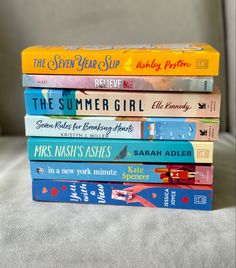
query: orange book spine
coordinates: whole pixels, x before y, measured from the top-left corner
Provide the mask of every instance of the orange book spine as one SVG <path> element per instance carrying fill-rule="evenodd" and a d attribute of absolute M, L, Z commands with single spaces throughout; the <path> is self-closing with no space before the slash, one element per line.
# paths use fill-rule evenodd
<path fill-rule="evenodd" d="M 131 47 L 122 47 L 118 46 L 110 47 L 45 47 L 40 46 L 27 48 L 22 53 L 22 69 L 24 74 L 61 74 L 84 75 L 155 75 L 188 76 L 217 76 L 219 69 L 219 52 L 207 44 L 174 44 L 170 45 L 141 46 Z"/>

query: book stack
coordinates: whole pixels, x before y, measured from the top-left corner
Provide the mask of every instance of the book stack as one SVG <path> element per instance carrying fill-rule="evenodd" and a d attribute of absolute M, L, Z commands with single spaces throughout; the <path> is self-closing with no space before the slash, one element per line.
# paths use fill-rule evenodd
<path fill-rule="evenodd" d="M 25 91 L 26 114 L 25 118 L 26 134 L 28 138 L 28 150 L 32 179 L 33 200 L 40 201 L 66 202 L 173 208 L 210 210 L 212 206 L 213 158 L 213 142 L 217 139 L 219 130 L 220 92 L 217 86 L 213 85 L 213 77 L 218 75 L 219 63 L 219 53 L 208 44 L 174 44 L 170 45 L 140 46 L 110 46 L 98 47 L 94 46 L 76 47 L 69 46 L 49 47 L 39 46 L 27 48 L 22 52 L 23 84 Z"/>

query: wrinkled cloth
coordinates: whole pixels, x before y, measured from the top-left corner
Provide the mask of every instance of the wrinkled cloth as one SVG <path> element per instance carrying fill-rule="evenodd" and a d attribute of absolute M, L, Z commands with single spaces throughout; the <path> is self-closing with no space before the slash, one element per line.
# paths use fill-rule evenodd
<path fill-rule="evenodd" d="M 48 267 L 134 267 L 235 267 L 235 138 L 225 133 L 215 145 L 214 163 L 215 167 L 213 205 L 213 211 L 202 211 L 111 206 L 88 205 L 36 202 L 32 201 L 31 194 L 31 179 L 27 157 L 26 138 L 20 137 L 0 137 L 0 267 Z"/>

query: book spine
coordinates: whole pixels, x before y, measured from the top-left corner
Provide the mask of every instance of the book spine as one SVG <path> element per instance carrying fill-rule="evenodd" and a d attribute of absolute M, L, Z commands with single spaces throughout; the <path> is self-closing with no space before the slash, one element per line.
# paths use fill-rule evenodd
<path fill-rule="evenodd" d="M 81 138 L 126 139 L 137 139 L 160 140 L 185 140 L 212 141 L 217 140 L 219 129 L 219 119 L 175 118 L 154 118 L 116 117 L 78 117 L 49 116 L 31 115 L 26 115 L 25 120 L 26 136 L 53 137 Z"/>
<path fill-rule="evenodd" d="M 147 93 L 143 92 L 135 93 L 127 91 L 125 92 L 121 92 L 107 91 L 105 95 L 103 91 L 93 91 L 42 89 L 35 89 L 29 88 L 25 90 L 25 101 L 27 114 L 44 115 L 82 115 L 119 116 L 128 116 L 179 117 L 212 117 L 210 118 L 219 117 L 220 107 L 220 93 L 218 89 L 214 90 L 213 93 L 174 93 L 170 94 L 167 92 L 151 92 Z"/>
<path fill-rule="evenodd" d="M 69 139 L 63 138 L 42 138 L 30 137 L 28 140 L 28 146 L 29 160 L 60 161 L 110 162 L 143 162 L 178 163 L 212 163 L 213 155 L 213 142 L 167 141 L 160 141 L 108 139 L 81 139 L 73 138 Z"/>
<path fill-rule="evenodd" d="M 154 75 L 183 76 L 217 76 L 219 69 L 219 52 L 210 47 L 203 44 L 183 44 L 175 46 L 175 45 L 165 46 L 166 45 L 132 48 L 126 47 L 120 48 L 106 47 L 105 49 L 100 47 L 95 48 L 67 47 L 34 47 L 26 49 L 22 52 L 22 69 L 23 73 L 32 74 L 44 74 L 101 75 Z"/>
<path fill-rule="evenodd" d="M 39 161 L 30 161 L 31 176 L 35 179 L 52 179 L 92 181 L 111 182 L 161 183 L 162 184 L 179 184 L 212 185 L 213 177 L 213 165 L 169 164 L 147 164 L 125 163 L 102 163 L 70 162 L 61 162 Z"/>
<path fill-rule="evenodd" d="M 37 87 L 48 88 L 83 89 L 95 89 L 102 90 L 100 89 L 117 90 L 144 91 L 168 91 L 211 92 L 213 88 L 213 77 L 206 77 L 162 76 L 86 76 L 64 75 L 23 75 L 23 87 Z"/>
<path fill-rule="evenodd" d="M 61 202 L 68 202 L 84 204 L 91 204 L 137 206 L 141 207 L 166 208 L 191 209 L 206 210 L 211 210 L 212 206 L 212 193 L 213 195 L 212 187 L 208 186 L 173 186 L 169 185 L 167 186 L 155 184 L 132 184 L 116 183 L 114 184 L 106 183 L 70 181 L 56 180 L 43 180 L 33 179 L 32 191 L 33 200 L 38 201 Z"/>

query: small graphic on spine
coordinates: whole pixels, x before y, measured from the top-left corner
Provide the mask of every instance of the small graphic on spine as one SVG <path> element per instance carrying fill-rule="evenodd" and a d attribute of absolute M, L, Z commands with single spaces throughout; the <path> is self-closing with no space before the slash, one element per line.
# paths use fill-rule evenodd
<path fill-rule="evenodd" d="M 199 59 L 197 60 L 196 61 L 196 68 L 199 69 L 207 69 L 208 67 L 209 62 L 208 61 L 207 59 Z"/>
<path fill-rule="evenodd" d="M 113 188 L 112 190 L 112 194 L 111 198 L 117 200 L 127 201 L 132 199 L 133 195 L 132 197 L 132 193 L 124 190 L 118 190 Z"/>
<path fill-rule="evenodd" d="M 148 188 L 148 186 L 142 185 L 135 185 L 137 186 L 133 186 L 120 190 L 113 188 L 112 189 L 111 198 L 115 200 L 118 200 L 123 201 L 127 203 L 139 203 L 143 205 L 145 207 L 155 207 L 157 206 L 144 197 L 142 195 L 142 191 Z M 157 198 L 157 195 L 154 191 L 152 194 L 152 198 L 154 199 Z"/>
<path fill-rule="evenodd" d="M 178 184 L 195 184 L 196 174 L 194 171 L 188 170 L 183 169 L 185 168 L 180 169 L 176 168 L 155 168 L 154 171 L 154 173 L 159 173 L 160 179 L 161 179 L 163 183 Z"/>
<path fill-rule="evenodd" d="M 124 64 L 123 68 L 127 71 L 129 72 L 132 71 L 132 59 L 130 56 L 128 59 Z"/>
<path fill-rule="evenodd" d="M 117 160 L 124 159 L 128 154 L 128 150 L 127 152 L 128 145 L 126 145 L 115 158 L 115 160 Z"/>
<path fill-rule="evenodd" d="M 206 109 L 206 103 L 198 103 L 198 108 L 201 109 Z"/>
<path fill-rule="evenodd" d="M 199 204 L 203 205 L 207 203 L 207 201 L 206 196 L 200 195 L 195 195 L 194 198 L 194 204 Z"/>
<path fill-rule="evenodd" d="M 51 188 L 51 192 L 50 190 L 51 196 L 57 196 L 59 192 L 56 188 Z"/>
<path fill-rule="evenodd" d="M 40 167 L 36 169 L 36 172 L 39 174 L 44 174 L 44 169 Z"/>
<path fill-rule="evenodd" d="M 58 195 L 59 194 L 59 190 L 57 188 L 53 187 L 50 189 L 50 195 L 54 197 Z M 41 192 L 43 193 L 41 194 L 45 194 L 48 193 L 48 189 L 45 187 L 43 187 Z M 62 191 L 65 191 L 67 188 L 64 184 L 61 188 Z"/>
<path fill-rule="evenodd" d="M 148 126 L 148 130 L 150 135 L 149 137 L 150 139 L 154 139 L 155 135 L 155 124 L 154 123 L 150 123 Z"/>
<path fill-rule="evenodd" d="M 183 204 L 184 203 L 188 203 L 189 202 L 189 198 L 186 196 L 185 195 L 182 199 Z"/>
<path fill-rule="evenodd" d="M 203 129 L 205 130 L 200 130 L 200 136 L 207 136 L 207 130 Z"/>
<path fill-rule="evenodd" d="M 42 192 L 44 194 L 48 192 L 47 188 L 45 187 L 43 187 Z"/>
<path fill-rule="evenodd" d="M 197 152 L 197 157 L 202 158 L 208 158 L 209 156 L 209 151 L 206 149 L 198 149 Z"/>

